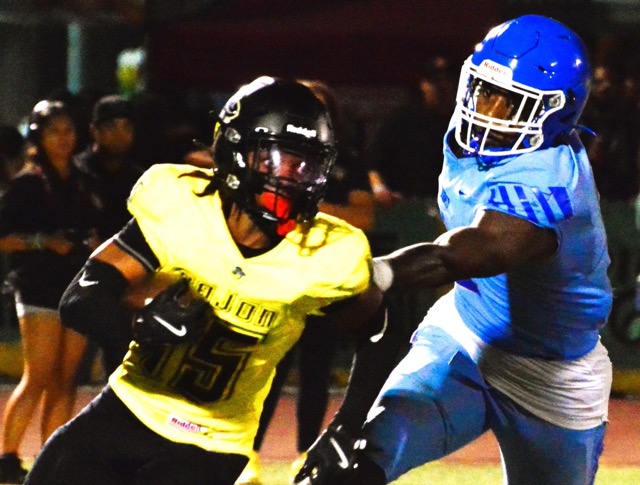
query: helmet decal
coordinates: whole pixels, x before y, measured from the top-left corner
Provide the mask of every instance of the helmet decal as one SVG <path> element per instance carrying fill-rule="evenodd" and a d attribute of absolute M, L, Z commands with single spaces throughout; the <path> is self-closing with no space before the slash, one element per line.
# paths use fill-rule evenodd
<path fill-rule="evenodd" d="M 240 113 L 240 101 L 239 100 L 232 102 L 228 102 L 223 108 L 220 114 L 220 118 L 224 123 L 228 123 L 237 117 Z"/>
<path fill-rule="evenodd" d="M 482 73 L 489 78 L 495 79 L 504 82 L 511 82 L 513 78 L 513 71 L 510 67 L 501 65 L 494 61 L 488 59 L 484 59 L 478 69 L 478 72 Z"/>

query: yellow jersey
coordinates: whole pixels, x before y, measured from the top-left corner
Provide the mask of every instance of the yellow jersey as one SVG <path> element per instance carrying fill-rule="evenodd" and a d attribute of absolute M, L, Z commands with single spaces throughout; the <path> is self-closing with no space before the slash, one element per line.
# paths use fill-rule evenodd
<path fill-rule="evenodd" d="M 230 235 L 218 194 L 197 196 L 208 183 L 207 179 L 184 175 L 198 169 L 185 165 L 159 164 L 149 168 L 132 190 L 128 206 L 160 264 L 159 271 L 180 272 L 210 302 L 217 317 L 197 343 L 174 346 L 140 346 L 133 342 L 123 364 L 108 378 L 111 387 L 128 408 L 150 429 L 171 441 L 189 443 L 215 452 L 247 454 L 251 451 L 265 397 L 268 393 L 277 363 L 297 341 L 304 327 L 306 316 L 333 302 L 350 297 L 365 290 L 370 280 L 371 257 L 368 242 L 363 232 L 337 218 L 320 213 L 307 225 L 299 225 L 274 248 L 258 256 L 245 259 Z"/>

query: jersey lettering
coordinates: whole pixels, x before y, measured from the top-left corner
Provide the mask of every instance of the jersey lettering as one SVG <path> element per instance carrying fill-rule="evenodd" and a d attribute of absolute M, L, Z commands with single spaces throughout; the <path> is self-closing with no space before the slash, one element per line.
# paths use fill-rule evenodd
<path fill-rule="evenodd" d="M 554 224 L 560 221 L 573 217 L 573 210 L 568 192 L 565 187 L 549 187 L 544 190 L 538 187 L 530 187 L 525 185 L 513 183 L 501 183 L 490 185 L 490 196 L 488 202 L 488 207 L 492 207 L 498 210 L 523 217 L 535 224 L 546 223 Z"/>
<path fill-rule="evenodd" d="M 275 311 L 257 303 L 244 299 L 239 294 L 227 292 L 222 294 L 216 290 L 219 288 L 198 281 L 195 286 L 200 294 L 204 296 L 218 312 L 229 324 L 240 332 L 253 337 L 258 337 L 262 338 L 266 335 L 276 319 L 277 315 Z M 180 272 L 187 278 L 193 280 L 183 271 Z"/>

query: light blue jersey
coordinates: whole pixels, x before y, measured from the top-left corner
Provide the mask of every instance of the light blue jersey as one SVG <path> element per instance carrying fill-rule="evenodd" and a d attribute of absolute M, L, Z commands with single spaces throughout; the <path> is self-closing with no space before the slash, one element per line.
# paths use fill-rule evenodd
<path fill-rule="evenodd" d="M 611 309 L 612 293 L 607 271 L 609 263 L 604 226 L 601 218 L 597 191 L 585 150 L 575 135 L 571 146 L 563 145 L 505 159 L 503 163 L 482 168 L 474 157 L 457 158 L 446 143 L 444 153 L 444 166 L 439 179 L 440 187 L 439 202 L 442 218 L 448 230 L 470 225 L 478 210 L 495 210 L 525 219 L 538 226 L 552 229 L 556 232 L 559 246 L 557 253 L 547 261 L 524 265 L 506 274 L 457 282 L 455 286 L 455 304 L 466 325 L 484 341 L 494 346 L 519 355 L 552 359 L 573 359 L 584 355 L 594 348 Z"/>

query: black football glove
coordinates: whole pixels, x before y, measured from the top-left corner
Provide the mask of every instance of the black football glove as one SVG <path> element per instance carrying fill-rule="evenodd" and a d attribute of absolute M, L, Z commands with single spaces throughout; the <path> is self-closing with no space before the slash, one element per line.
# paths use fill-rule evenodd
<path fill-rule="evenodd" d="M 354 448 L 357 438 L 350 433 L 341 425 L 332 425 L 326 429 L 308 450 L 306 461 L 294 479 L 294 483 L 298 485 L 346 485 L 350 483 L 350 478 L 353 472 L 354 458 Z"/>
<path fill-rule="evenodd" d="M 186 278 L 181 278 L 154 297 L 146 306 L 136 313 L 133 322 L 133 330 L 134 340 L 140 344 L 179 344 L 192 342 L 201 337 L 207 326 L 213 320 L 213 310 L 206 300 L 191 288 Z"/>

